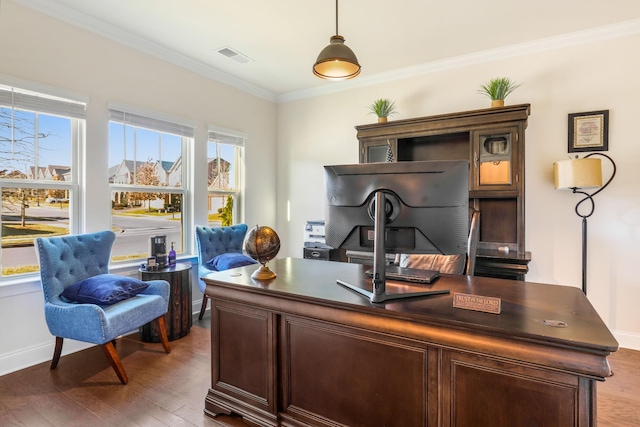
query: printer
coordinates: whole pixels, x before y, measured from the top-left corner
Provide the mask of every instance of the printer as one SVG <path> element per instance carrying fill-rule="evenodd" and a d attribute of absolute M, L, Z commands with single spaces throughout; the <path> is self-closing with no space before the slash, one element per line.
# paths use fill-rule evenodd
<path fill-rule="evenodd" d="M 319 220 L 315 221 L 307 221 L 304 230 L 304 248 L 316 248 L 331 249 L 331 247 L 325 244 L 325 224 L 324 220 Z"/>
<path fill-rule="evenodd" d="M 344 261 L 343 250 L 334 249 L 326 244 L 325 237 L 325 220 L 318 220 L 316 221 L 307 221 L 304 228 L 303 257 L 307 259 L 327 260 L 338 261 Z"/>

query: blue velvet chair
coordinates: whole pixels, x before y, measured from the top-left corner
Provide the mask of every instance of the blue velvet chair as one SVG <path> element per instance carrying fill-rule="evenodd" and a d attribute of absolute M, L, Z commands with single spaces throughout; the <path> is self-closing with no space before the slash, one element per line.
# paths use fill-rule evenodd
<path fill-rule="evenodd" d="M 122 384 L 127 384 L 128 379 L 114 345 L 117 337 L 134 330 L 151 321 L 155 321 L 160 340 L 166 353 L 170 352 L 163 315 L 167 312 L 169 299 L 169 283 L 163 280 L 147 281 L 148 287 L 144 288 L 144 283 L 137 283 L 138 289 L 144 289 L 135 296 L 130 296 L 130 292 L 124 293 L 110 292 L 119 297 L 112 300 L 127 298 L 109 305 L 85 303 L 67 299 L 62 294 L 64 290 L 78 289 L 77 284 L 85 279 L 92 278 L 88 281 L 104 280 L 105 288 L 109 288 L 108 281 L 118 277 L 117 282 L 129 282 L 134 283 L 138 280 L 109 274 L 108 269 L 112 247 L 115 240 L 115 234 L 111 230 L 96 233 L 34 239 L 40 267 L 40 273 L 45 303 L 45 317 L 49 330 L 56 338 L 55 349 L 50 369 L 56 368 L 60 358 L 64 338 L 97 344 L 101 346 Z M 112 301 L 98 300 L 108 303 Z M 66 289 L 75 284 L 74 288 Z"/>
<path fill-rule="evenodd" d="M 198 281 L 200 290 L 203 294 L 203 299 L 199 319 L 202 319 L 207 308 L 208 296 L 204 293 L 206 286 L 205 282 L 199 278 L 213 271 L 208 267 L 207 262 L 220 254 L 233 252 L 242 253 L 244 240 L 248 227 L 245 223 L 231 226 L 215 227 L 196 226 L 195 230 L 198 255 Z"/>

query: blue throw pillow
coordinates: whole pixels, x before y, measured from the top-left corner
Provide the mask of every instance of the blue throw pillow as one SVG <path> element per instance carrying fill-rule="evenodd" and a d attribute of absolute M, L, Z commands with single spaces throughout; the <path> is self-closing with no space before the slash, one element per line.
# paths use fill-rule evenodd
<path fill-rule="evenodd" d="M 213 270 L 220 271 L 243 266 L 258 263 L 255 260 L 241 253 L 224 253 L 213 258 L 207 262 L 208 268 Z"/>
<path fill-rule="evenodd" d="M 145 290 L 149 284 L 135 278 L 111 274 L 101 274 L 80 281 L 66 288 L 61 295 L 64 299 L 81 303 L 87 303 L 101 305 L 111 305 L 134 296 Z"/>

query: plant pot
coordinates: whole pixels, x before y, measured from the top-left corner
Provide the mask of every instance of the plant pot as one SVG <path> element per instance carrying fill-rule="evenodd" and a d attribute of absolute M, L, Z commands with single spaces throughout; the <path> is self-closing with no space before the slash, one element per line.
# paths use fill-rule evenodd
<path fill-rule="evenodd" d="M 491 102 L 491 106 L 492 108 L 499 107 L 503 107 L 504 105 L 504 100 L 492 100 Z"/>
<path fill-rule="evenodd" d="M 378 117 L 378 123 L 386 123 L 387 121 L 387 117 Z"/>

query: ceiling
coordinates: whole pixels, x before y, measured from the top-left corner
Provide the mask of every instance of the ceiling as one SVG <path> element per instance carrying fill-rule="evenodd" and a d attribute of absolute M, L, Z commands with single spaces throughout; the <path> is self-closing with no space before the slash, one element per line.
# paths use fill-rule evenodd
<path fill-rule="evenodd" d="M 368 0 L 342 0 L 339 4 L 339 32 L 346 40 L 345 44 L 355 52 L 362 67 L 362 74 L 351 81 L 335 82 L 325 81 L 313 76 L 312 65 L 335 31 L 335 2 L 331 0 L 237 0 L 231 1 L 189 0 L 12 0 L 18 3 L 216 79 L 272 99 L 294 98 L 305 93 L 341 90 L 358 81 L 362 84 L 419 72 L 433 66 L 485 54 L 515 52 L 535 43 L 538 47 L 561 40 L 575 40 L 577 35 L 601 34 L 609 28 L 632 28 L 632 32 L 640 32 L 640 0 L 535 0 L 461 0 L 439 1 L 411 0 L 376 1 Z M 226 46 L 249 58 L 249 62 L 239 63 L 216 52 Z"/>

